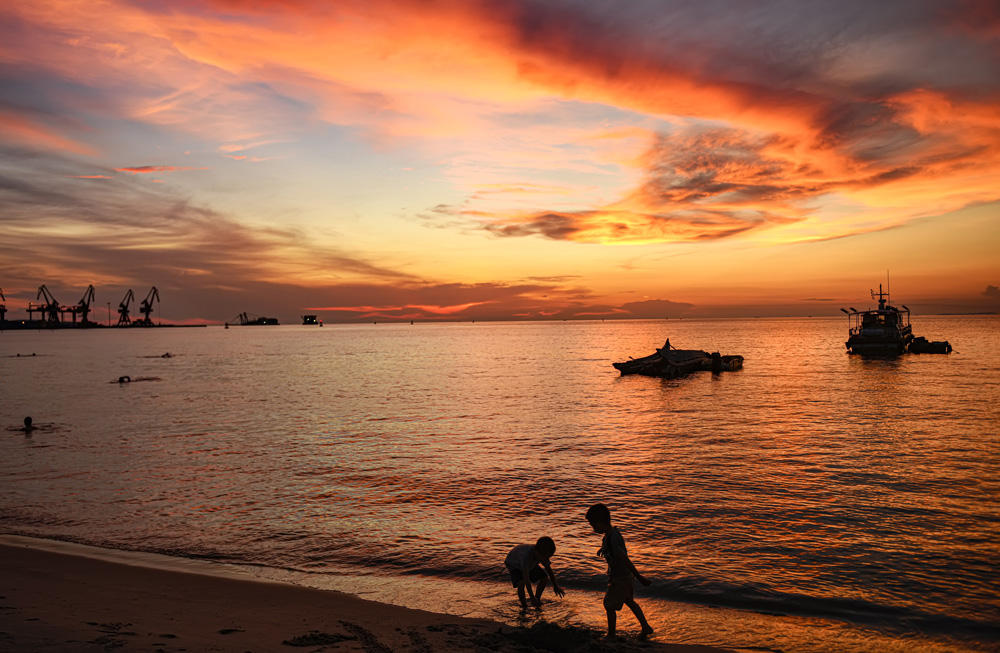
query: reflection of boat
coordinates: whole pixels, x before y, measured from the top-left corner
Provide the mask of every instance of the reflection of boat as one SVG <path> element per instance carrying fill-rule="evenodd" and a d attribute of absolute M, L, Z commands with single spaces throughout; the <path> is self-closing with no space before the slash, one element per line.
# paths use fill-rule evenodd
<path fill-rule="evenodd" d="M 743 364 L 743 357 L 736 355 L 723 356 L 716 352 L 711 354 L 700 350 L 681 350 L 673 348 L 668 339 L 663 348 L 657 349 L 655 353 L 645 357 L 612 364 L 623 375 L 636 374 L 667 378 L 677 378 L 696 371 L 710 371 L 715 372 L 740 370 Z"/>
<path fill-rule="evenodd" d="M 849 316 L 849 337 L 845 344 L 849 353 L 873 356 L 896 356 L 909 351 L 913 353 L 950 353 L 951 347 L 947 341 L 931 342 L 922 337 L 914 339 L 910 322 L 910 309 L 903 304 L 901 309 L 889 304 L 889 292 L 883 292 L 881 284 L 878 293 L 871 291 L 872 298 L 878 298 L 878 308 L 864 311 L 840 309 Z"/>

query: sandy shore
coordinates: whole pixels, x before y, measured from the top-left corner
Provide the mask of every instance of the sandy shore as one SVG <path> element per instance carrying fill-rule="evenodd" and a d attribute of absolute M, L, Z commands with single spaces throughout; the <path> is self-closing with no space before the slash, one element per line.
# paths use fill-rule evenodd
<path fill-rule="evenodd" d="M 245 579 L 223 570 L 207 573 L 211 563 L 163 558 L 103 550 L 71 544 L 0 535 L 0 651 L 95 651 L 118 650 L 167 651 L 362 651 L 366 653 L 452 651 L 661 651 L 704 653 L 721 650 L 717 648 L 624 640 L 610 643 L 600 640 L 597 632 L 541 624 L 529 629 L 508 627 L 489 621 L 467 619 L 373 602 L 343 593 Z"/>

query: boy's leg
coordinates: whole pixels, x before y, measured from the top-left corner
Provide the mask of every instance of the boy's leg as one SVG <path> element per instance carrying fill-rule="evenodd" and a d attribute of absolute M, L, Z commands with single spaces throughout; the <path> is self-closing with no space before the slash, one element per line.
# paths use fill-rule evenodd
<path fill-rule="evenodd" d="M 543 592 L 547 585 L 547 580 L 544 576 L 538 583 L 535 593 L 536 598 L 540 601 Z"/>
<path fill-rule="evenodd" d="M 517 592 L 522 608 L 527 608 L 527 603 L 524 586 L 521 585 L 517 587 Z"/>
<path fill-rule="evenodd" d="M 618 596 L 618 588 L 610 582 L 603 601 L 607 616 L 608 628 L 607 637 L 615 637 L 616 633 L 617 612 L 621 607 L 621 602 Z"/>
<path fill-rule="evenodd" d="M 650 625 L 648 623 L 640 606 L 633 600 L 627 600 L 625 603 L 631 610 L 634 614 L 639 622 L 642 629 L 641 637 L 642 635 L 644 637 L 654 632 Z"/>

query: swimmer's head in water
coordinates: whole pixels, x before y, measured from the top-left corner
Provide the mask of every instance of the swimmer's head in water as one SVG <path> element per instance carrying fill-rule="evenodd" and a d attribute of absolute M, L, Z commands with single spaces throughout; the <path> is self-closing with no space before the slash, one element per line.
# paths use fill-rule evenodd
<path fill-rule="evenodd" d="M 32 425 L 32 419 L 29 415 L 24 418 L 24 426 L 30 428 Z"/>

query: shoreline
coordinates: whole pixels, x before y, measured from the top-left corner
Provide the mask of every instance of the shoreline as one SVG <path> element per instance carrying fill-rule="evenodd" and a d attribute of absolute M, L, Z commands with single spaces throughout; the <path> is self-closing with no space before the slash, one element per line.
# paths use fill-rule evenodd
<path fill-rule="evenodd" d="M 641 642 L 626 637 L 610 642 L 599 639 L 599 632 L 540 623 L 530 628 L 514 628 L 490 620 L 459 617 L 371 601 L 350 594 L 253 578 L 229 566 L 206 561 L 94 547 L 75 543 L 0 534 L 0 648 L 11 650 L 56 651 L 74 650 L 245 651 L 291 650 L 306 646 L 310 651 L 337 650 L 382 653 L 389 651 L 500 651 L 529 650 L 536 645 L 550 651 L 554 643 L 565 643 L 567 650 L 608 651 L 662 651 L 668 653 L 716 653 L 725 649 L 707 646 Z"/>

